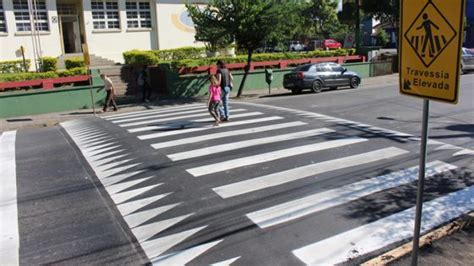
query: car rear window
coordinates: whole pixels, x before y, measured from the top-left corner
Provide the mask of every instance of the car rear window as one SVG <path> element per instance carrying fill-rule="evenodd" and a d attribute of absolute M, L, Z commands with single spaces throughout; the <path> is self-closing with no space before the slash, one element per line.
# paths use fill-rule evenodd
<path fill-rule="evenodd" d="M 295 70 L 295 72 L 306 72 L 310 70 L 308 69 L 310 69 L 312 65 L 305 65 L 303 66 L 297 67 Z"/>

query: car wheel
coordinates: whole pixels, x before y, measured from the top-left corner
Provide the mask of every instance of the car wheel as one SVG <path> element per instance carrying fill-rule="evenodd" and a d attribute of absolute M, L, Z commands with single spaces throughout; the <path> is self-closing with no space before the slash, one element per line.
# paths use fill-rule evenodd
<path fill-rule="evenodd" d="M 302 90 L 299 88 L 295 88 L 291 90 L 292 94 L 295 95 L 300 94 Z"/>
<path fill-rule="evenodd" d="M 312 85 L 312 88 L 313 92 L 317 93 L 321 92 L 323 87 L 321 81 L 317 81 L 319 80 L 315 81 L 314 81 Z"/>
<path fill-rule="evenodd" d="M 357 77 L 352 77 L 350 81 L 350 87 L 352 88 L 356 88 L 358 87 L 360 83 L 360 79 Z"/>

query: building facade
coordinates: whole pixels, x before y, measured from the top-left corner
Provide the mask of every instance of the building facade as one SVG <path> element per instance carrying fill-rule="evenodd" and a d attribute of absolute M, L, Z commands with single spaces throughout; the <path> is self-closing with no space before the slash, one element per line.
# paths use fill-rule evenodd
<path fill-rule="evenodd" d="M 56 57 L 66 54 L 82 53 L 84 43 L 88 47 L 89 53 L 118 62 L 123 62 L 122 52 L 135 49 L 143 50 L 160 49 L 168 49 L 189 46 L 203 46 L 194 40 L 195 31 L 192 21 L 188 16 L 184 3 L 180 0 L 29 0 L 0 0 L 0 61 L 22 59 L 20 47 L 24 47 L 26 58 L 33 59 L 33 50 L 40 51 L 42 56 L 49 56 Z M 191 3 L 204 4 L 208 1 L 187 1 Z M 38 37 L 34 38 L 31 30 L 34 26 Z M 30 16 L 35 18 L 31 23 Z"/>

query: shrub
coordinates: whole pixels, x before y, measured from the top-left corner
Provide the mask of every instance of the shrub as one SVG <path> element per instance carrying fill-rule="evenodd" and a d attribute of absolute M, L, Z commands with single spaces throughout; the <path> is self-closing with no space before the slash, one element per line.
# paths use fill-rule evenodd
<path fill-rule="evenodd" d="M 165 59 L 161 59 L 157 54 L 161 51 L 149 51 L 132 50 L 123 53 L 126 65 L 156 65 L 165 63 L 169 63 L 171 67 L 177 69 L 183 67 L 187 67 L 206 66 L 214 64 L 219 60 L 223 60 L 227 63 L 243 63 L 247 62 L 247 55 L 239 55 L 235 57 L 217 57 L 205 58 L 200 56 L 196 58 L 188 58 L 175 60 Z M 269 53 L 254 54 L 252 58 L 253 63 L 254 62 L 285 60 L 323 57 L 336 56 L 344 56 L 355 52 L 355 50 L 339 49 L 326 51 L 319 50 L 306 52 Z M 171 58 L 162 54 L 160 54 L 164 58 Z M 195 56 L 197 56 L 196 52 Z"/>
<path fill-rule="evenodd" d="M 78 68 L 73 68 L 63 71 L 61 71 L 57 73 L 59 77 L 77 76 L 78 75 L 86 75 L 87 73 L 86 68 L 82 67 L 76 67 Z"/>
<path fill-rule="evenodd" d="M 58 73 L 51 71 L 47 72 L 38 73 L 28 72 L 18 73 L 12 74 L 14 73 L 5 74 L 1 74 L 0 77 L 0 82 L 4 82 L 23 81 L 39 79 L 54 78 L 58 77 Z"/>
<path fill-rule="evenodd" d="M 153 65 L 158 64 L 160 60 L 158 58 L 154 53 L 153 51 L 148 51 L 132 50 L 123 53 L 125 64 L 132 65 Z"/>
<path fill-rule="evenodd" d="M 23 60 L 19 60 L 3 61 L 0 62 L 0 73 L 15 73 L 24 72 L 28 71 L 29 68 L 31 63 L 31 60 L 27 59 L 25 60 L 26 66 L 26 70 L 23 64 Z"/>
<path fill-rule="evenodd" d="M 43 63 L 42 68 L 42 72 L 56 71 L 57 69 L 57 59 L 53 57 L 43 57 L 41 58 Z"/>
<path fill-rule="evenodd" d="M 69 69 L 81 67 L 85 67 L 85 65 L 83 59 L 83 58 L 78 57 L 74 57 L 72 58 L 66 59 L 65 62 L 66 69 L 70 70 Z"/>
<path fill-rule="evenodd" d="M 157 56 L 159 60 L 163 61 L 170 60 L 196 59 L 203 58 L 201 57 L 205 56 L 206 51 L 206 47 L 182 47 L 182 48 L 163 50 L 153 50 L 152 52 Z"/>

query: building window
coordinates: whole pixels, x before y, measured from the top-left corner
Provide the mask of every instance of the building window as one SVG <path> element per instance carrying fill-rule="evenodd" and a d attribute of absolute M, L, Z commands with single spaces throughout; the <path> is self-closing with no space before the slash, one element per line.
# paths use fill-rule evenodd
<path fill-rule="evenodd" d="M 28 0 L 14 0 L 13 3 L 14 14 L 16 23 L 16 28 L 18 32 L 26 32 L 31 31 L 30 15 L 28 8 Z M 36 10 L 33 11 L 35 29 L 38 31 L 49 31 L 48 16 L 45 0 L 36 0 Z M 33 8 L 35 7 L 33 4 Z"/>
<path fill-rule="evenodd" d="M 92 1 L 91 3 L 93 23 L 93 29 L 120 29 L 120 24 L 119 13 L 118 2 L 108 1 Z"/>
<path fill-rule="evenodd" d="M 5 15 L 3 7 L 3 3 L 2 0 L 0 0 L 0 33 L 6 33 L 7 31 L 6 24 Z"/>
<path fill-rule="evenodd" d="M 151 28 L 151 11 L 149 2 L 127 1 L 126 4 L 127 24 L 127 28 Z"/>

